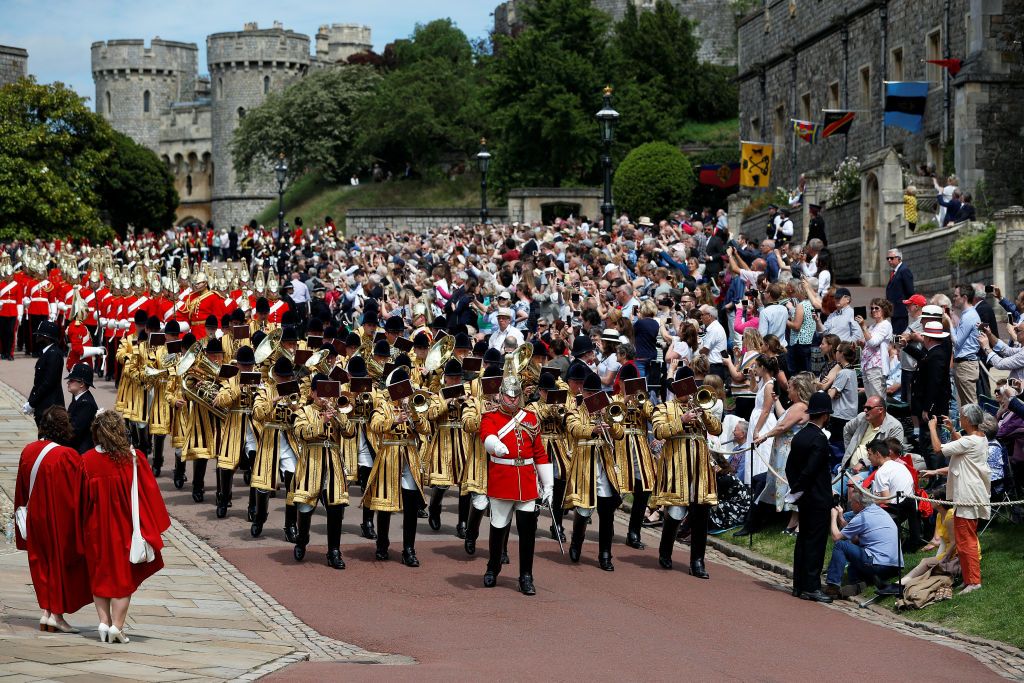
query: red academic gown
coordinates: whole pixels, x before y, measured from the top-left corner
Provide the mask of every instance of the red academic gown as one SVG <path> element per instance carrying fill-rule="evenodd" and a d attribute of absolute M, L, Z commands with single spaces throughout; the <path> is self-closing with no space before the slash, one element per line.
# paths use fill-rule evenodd
<path fill-rule="evenodd" d="M 85 472 L 85 484 L 82 505 L 82 542 L 88 562 L 90 582 L 94 595 L 107 598 L 127 597 L 134 593 L 145 579 L 159 571 L 164 565 L 160 551 L 163 546 L 161 535 L 171 524 L 161 493 L 148 463 L 141 451 L 135 451 L 138 462 L 140 523 L 143 537 L 153 547 L 156 557 L 151 563 L 133 565 L 129 560 L 132 533 L 131 488 L 133 469 L 131 459 L 116 463 L 105 453 L 93 448 L 81 456 Z"/>
<path fill-rule="evenodd" d="M 493 410 L 483 414 L 480 429 L 480 438 L 482 442 L 492 435 L 499 436 L 500 440 L 509 448 L 509 454 L 501 456 L 488 456 L 488 497 L 521 502 L 535 500 L 539 495 L 538 479 L 535 465 L 550 463 L 550 459 L 542 443 L 536 413 L 525 411 L 519 423 L 533 431 L 533 436 L 526 430 L 511 429 L 504 436 L 500 436 L 503 427 L 513 419 L 499 410 Z M 513 464 L 519 458 L 522 464 Z M 494 460 L 507 461 L 501 463 Z"/>
<path fill-rule="evenodd" d="M 28 539 L 22 538 L 16 527 L 16 544 L 18 549 L 27 550 L 30 573 L 40 608 L 59 614 L 72 614 L 93 601 L 85 558 L 80 549 L 78 516 L 83 468 L 81 458 L 73 448 L 58 446 L 49 452 L 40 465 L 28 507 L 27 525 Z M 37 457 L 50 440 L 38 440 L 29 443 L 22 452 L 16 482 L 14 505 L 23 506 L 29 497 L 30 474 Z"/>

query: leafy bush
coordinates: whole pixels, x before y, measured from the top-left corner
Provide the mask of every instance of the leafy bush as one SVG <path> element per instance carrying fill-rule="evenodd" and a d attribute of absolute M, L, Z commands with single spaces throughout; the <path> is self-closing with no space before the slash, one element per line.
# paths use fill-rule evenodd
<path fill-rule="evenodd" d="M 618 207 L 632 217 L 646 215 L 658 219 L 687 205 L 696 184 L 696 179 L 691 162 L 679 149 L 666 142 L 650 142 L 633 149 L 618 166 L 613 180 L 613 192 Z"/>
<path fill-rule="evenodd" d="M 763 192 L 756 197 L 743 209 L 742 214 L 744 219 L 767 208 L 770 203 L 780 207 L 784 207 L 788 205 L 788 192 L 783 188 L 778 188 L 773 192 Z"/>
<path fill-rule="evenodd" d="M 833 173 L 831 186 L 826 195 L 826 205 L 831 208 L 852 200 L 860 195 L 860 167 L 859 160 L 855 157 L 847 157 L 837 167 Z"/>
<path fill-rule="evenodd" d="M 982 267 L 991 265 L 993 256 L 993 250 L 996 232 L 996 225 L 990 224 L 980 232 L 959 237 L 949 249 L 948 256 L 950 261 L 961 266 L 969 266 Z"/>

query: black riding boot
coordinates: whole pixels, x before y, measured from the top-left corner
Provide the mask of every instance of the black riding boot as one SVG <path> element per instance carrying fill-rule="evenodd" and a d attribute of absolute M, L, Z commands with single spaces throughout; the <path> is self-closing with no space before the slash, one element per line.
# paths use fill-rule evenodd
<path fill-rule="evenodd" d="M 340 548 L 340 543 L 344 513 L 347 506 L 343 505 L 337 505 L 335 506 L 327 506 L 326 510 L 327 514 L 327 545 L 328 549 L 327 558 L 327 564 L 336 569 L 344 569 L 346 565 L 341 555 Z"/>
<path fill-rule="evenodd" d="M 598 497 L 597 510 L 599 526 L 599 565 L 602 570 L 609 571 L 614 571 L 611 550 L 614 532 L 614 518 L 617 500 L 613 497 Z"/>
<path fill-rule="evenodd" d="M 573 517 L 572 535 L 569 550 L 569 557 L 572 562 L 576 563 L 580 562 L 581 550 L 585 538 L 586 530 L 588 524 L 588 518 L 576 512 Z"/>
<path fill-rule="evenodd" d="M 249 489 L 249 493 L 247 509 L 247 521 L 252 522 L 254 521 L 256 512 L 256 489 L 251 487 Z"/>
<path fill-rule="evenodd" d="M 166 435 L 158 435 L 153 438 L 153 452 L 151 460 L 154 477 L 159 477 L 164 463 L 164 455 L 163 453 Z"/>
<path fill-rule="evenodd" d="M 222 518 L 226 517 L 228 508 L 232 499 L 232 483 L 234 471 L 227 469 L 217 469 L 217 503 L 216 514 L 217 518 Z"/>
<path fill-rule="evenodd" d="M 508 545 L 511 529 L 511 520 L 505 528 L 505 533 L 503 543 L 503 548 L 501 556 L 501 562 L 503 565 L 510 564 L 510 559 L 508 553 Z"/>
<path fill-rule="evenodd" d="M 417 490 L 408 490 L 402 489 L 403 503 L 403 546 L 402 561 L 406 566 L 413 567 L 420 566 L 415 550 L 415 545 L 418 517 L 418 510 L 417 503 L 423 499 Z"/>
<path fill-rule="evenodd" d="M 551 526 L 550 531 L 553 539 L 556 539 L 556 532 L 558 535 L 558 539 L 565 543 L 566 537 L 563 523 L 564 511 L 562 507 L 566 486 L 565 480 L 556 478 L 554 481 L 551 508 L 555 523 Z"/>
<path fill-rule="evenodd" d="M 178 490 L 182 489 L 187 479 L 186 474 L 186 464 L 179 449 L 175 449 L 175 462 L 173 476 L 173 481 L 174 487 Z"/>
<path fill-rule="evenodd" d="M 307 546 L 309 542 L 311 522 L 314 510 L 307 512 L 297 512 L 297 534 L 293 554 L 296 561 L 303 561 Z"/>
<path fill-rule="evenodd" d="M 203 502 L 205 491 L 205 477 L 209 459 L 198 459 L 193 462 L 193 476 L 192 497 L 195 503 Z"/>
<path fill-rule="evenodd" d="M 475 554 L 476 548 L 476 542 L 479 536 L 481 523 L 485 510 L 476 508 L 474 505 L 470 507 L 466 529 L 464 547 L 467 554 L 471 555 Z"/>
<path fill-rule="evenodd" d="M 672 569 L 672 556 L 676 540 L 676 535 L 682 520 L 676 520 L 667 515 L 664 518 L 661 539 L 659 549 L 659 563 L 662 568 L 668 569 Z"/>
<path fill-rule="evenodd" d="M 496 586 L 496 581 L 501 569 L 503 550 L 505 542 L 511 522 L 503 528 L 490 527 L 489 544 L 489 556 L 486 570 L 484 578 L 484 586 L 490 588 Z"/>
<path fill-rule="evenodd" d="M 525 595 L 535 595 L 536 591 L 534 585 L 532 573 L 535 545 L 537 524 L 537 518 L 535 514 L 528 512 L 516 512 L 516 523 L 519 540 L 519 564 L 520 568 L 519 581 L 519 590 Z"/>
<path fill-rule="evenodd" d="M 262 533 L 263 528 L 268 516 L 269 496 L 269 492 L 260 490 L 252 489 L 255 493 L 255 506 L 251 531 L 252 537 L 259 537 Z"/>
<path fill-rule="evenodd" d="M 710 509 L 710 505 L 691 505 L 688 509 L 688 515 L 691 531 L 690 573 L 694 576 L 704 579 L 709 578 L 704 565 Z"/>
<path fill-rule="evenodd" d="M 471 504 L 471 494 L 466 494 L 459 497 L 458 506 L 458 519 L 456 527 L 456 536 L 461 539 L 466 539 L 466 533 L 467 521 Z"/>
<path fill-rule="evenodd" d="M 385 561 L 389 559 L 389 532 L 392 512 L 377 511 L 377 528 L 376 549 L 375 558 L 380 561 Z"/>
<path fill-rule="evenodd" d="M 635 481 L 633 489 L 633 501 L 627 534 L 627 545 L 640 550 L 645 549 L 645 545 L 641 539 L 641 534 L 642 524 L 646 511 L 651 492 L 642 490 L 639 481 Z"/>
<path fill-rule="evenodd" d="M 441 525 L 441 520 L 442 500 L 447 488 L 439 488 L 435 487 L 431 495 L 428 510 L 428 522 L 431 529 L 436 531 L 440 529 Z"/>
<path fill-rule="evenodd" d="M 298 534 L 296 524 L 296 507 L 292 504 L 286 503 L 285 508 L 284 526 L 283 529 L 286 539 L 290 543 L 296 543 Z M 295 474 L 291 472 L 284 472 L 284 484 L 286 492 L 291 490 L 291 485 Z"/>
<path fill-rule="evenodd" d="M 239 469 L 243 471 L 243 480 L 246 486 L 251 484 L 252 468 L 256 455 L 256 451 L 247 451 L 246 456 L 242 458 L 239 464 Z"/>

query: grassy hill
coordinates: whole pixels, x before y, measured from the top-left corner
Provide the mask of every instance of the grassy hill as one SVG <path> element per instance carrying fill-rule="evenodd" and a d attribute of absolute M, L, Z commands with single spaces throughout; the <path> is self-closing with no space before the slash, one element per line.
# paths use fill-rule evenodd
<path fill-rule="evenodd" d="M 286 191 L 284 197 L 286 220 L 291 222 L 295 216 L 301 216 L 309 223 L 319 223 L 326 216 L 331 216 L 339 226 L 343 225 L 343 218 L 348 208 L 368 208 L 391 207 L 426 208 L 473 207 L 479 206 L 480 194 L 479 175 L 468 173 L 453 180 L 415 180 L 378 183 L 367 182 L 355 187 L 345 184 L 328 183 L 316 175 L 307 175 L 294 182 Z M 278 204 L 275 199 L 256 217 L 259 224 L 270 225 L 276 223 Z"/>

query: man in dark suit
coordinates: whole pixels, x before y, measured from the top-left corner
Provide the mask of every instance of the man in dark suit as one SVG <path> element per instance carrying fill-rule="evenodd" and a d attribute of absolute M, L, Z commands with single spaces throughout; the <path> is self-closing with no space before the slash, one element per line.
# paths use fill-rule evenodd
<path fill-rule="evenodd" d="M 41 348 L 42 352 L 35 365 L 34 383 L 27 402 L 25 412 L 34 415 L 37 424 L 47 408 L 53 405 L 64 407 L 63 392 L 61 386 L 61 379 L 64 360 L 63 352 L 56 343 L 60 333 L 56 324 L 45 319 L 40 323 L 35 331 L 36 348 Z"/>
<path fill-rule="evenodd" d="M 810 397 L 807 410 L 810 422 L 793 439 L 785 473 L 791 487 L 786 502 L 794 502 L 798 505 L 799 532 L 794 552 L 793 575 L 793 595 L 806 600 L 829 603 L 833 600 L 821 590 L 821 580 L 830 522 L 830 510 L 832 506 L 832 492 L 829 461 L 830 455 L 829 443 L 823 429 L 828 422 L 832 411 L 832 402 L 827 393 L 819 391 Z"/>
<path fill-rule="evenodd" d="M 75 437 L 73 445 L 80 454 L 92 449 L 94 445 L 91 433 L 91 426 L 98 409 L 95 399 L 89 390 L 93 385 L 93 372 L 90 366 L 84 363 L 80 363 L 75 365 L 65 379 L 67 388 L 72 398 L 68 408 L 68 413 Z"/>
<path fill-rule="evenodd" d="M 915 293 L 913 275 L 907 266 L 903 264 L 901 251 L 897 249 L 890 249 L 887 253 L 887 263 L 891 271 L 886 288 L 886 298 L 893 306 L 893 313 L 891 319 L 894 334 L 899 335 L 906 329 L 909 319 L 908 310 L 903 302 Z"/>
<path fill-rule="evenodd" d="M 928 320 L 924 325 L 922 332 L 913 334 L 909 339 L 923 345 L 909 344 L 904 348 L 907 353 L 918 361 L 917 369 L 912 387 L 911 412 L 919 417 L 920 424 L 926 424 L 931 416 L 940 416 L 949 415 L 952 392 L 950 384 L 950 374 L 951 348 L 945 341 L 949 336 L 939 320 Z M 923 446 L 922 455 L 931 468 L 940 466 L 936 456 Z M 927 439 L 921 439 L 921 445 L 927 444 Z"/>

